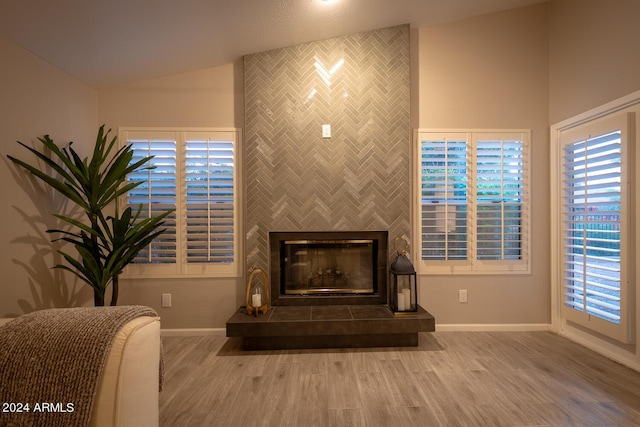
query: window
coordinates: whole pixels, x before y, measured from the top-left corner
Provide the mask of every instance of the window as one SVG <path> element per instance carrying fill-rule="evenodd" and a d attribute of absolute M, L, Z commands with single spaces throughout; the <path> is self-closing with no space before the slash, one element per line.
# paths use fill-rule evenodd
<path fill-rule="evenodd" d="M 630 113 L 623 113 L 580 124 L 559 133 L 556 157 L 559 173 L 556 182 L 561 191 L 555 214 L 559 220 L 559 232 L 556 238 L 561 249 L 559 269 L 562 291 L 562 314 L 565 319 L 623 342 L 631 342 L 629 320 L 630 243 L 631 231 L 629 223 L 629 180 L 630 144 L 629 129 L 631 118 Z"/>
<path fill-rule="evenodd" d="M 418 162 L 418 213 L 420 252 L 420 272 L 438 274 L 495 272 L 515 272 L 524 273 L 529 271 L 529 224 L 528 185 L 529 131 L 417 131 Z"/>
<path fill-rule="evenodd" d="M 164 226 L 167 231 L 143 250 L 124 273 L 129 276 L 233 276 L 237 275 L 238 245 L 237 181 L 236 152 L 238 131 L 225 129 L 186 130 L 120 129 L 120 140 L 131 145 L 134 152 L 134 160 L 153 155 L 149 163 L 154 169 L 140 171 L 128 177 L 129 181 L 146 181 L 129 192 L 122 204 L 136 208 L 142 204 L 142 216 L 153 216 L 164 210 L 172 209 L 176 212 L 168 217 Z"/>

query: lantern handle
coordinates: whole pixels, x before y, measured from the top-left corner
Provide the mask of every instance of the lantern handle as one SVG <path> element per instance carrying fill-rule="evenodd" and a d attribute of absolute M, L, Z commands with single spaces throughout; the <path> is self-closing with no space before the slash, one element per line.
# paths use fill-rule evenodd
<path fill-rule="evenodd" d="M 408 251 L 409 247 L 409 243 L 408 240 L 403 237 L 396 237 L 393 244 L 396 251 L 399 255 L 406 255 Z M 398 247 L 398 242 L 401 242 L 399 241 L 404 242 L 403 248 L 401 251 Z"/>

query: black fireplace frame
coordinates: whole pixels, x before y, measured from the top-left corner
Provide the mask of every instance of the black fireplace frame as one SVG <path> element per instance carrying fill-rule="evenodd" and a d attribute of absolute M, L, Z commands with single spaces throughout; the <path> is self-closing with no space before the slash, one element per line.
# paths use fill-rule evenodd
<path fill-rule="evenodd" d="M 342 305 L 361 305 L 388 304 L 387 284 L 388 280 L 388 260 L 389 256 L 388 231 L 319 231 L 297 232 L 269 232 L 270 293 L 272 305 L 291 306 Z M 373 276 L 377 283 L 373 284 L 374 293 L 370 294 L 293 295 L 282 295 L 281 290 L 281 279 L 282 273 L 281 269 L 280 248 L 282 242 L 291 240 L 376 240 L 378 245 L 376 271 Z"/>

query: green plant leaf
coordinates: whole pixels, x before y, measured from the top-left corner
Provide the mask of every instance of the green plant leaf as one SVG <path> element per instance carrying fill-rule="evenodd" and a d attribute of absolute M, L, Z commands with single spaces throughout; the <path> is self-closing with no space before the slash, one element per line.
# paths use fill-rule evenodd
<path fill-rule="evenodd" d="M 48 135 L 38 139 L 43 145 L 43 152 L 17 141 L 30 152 L 48 169 L 43 170 L 22 160 L 8 156 L 11 161 L 54 189 L 81 208 L 86 215 L 84 220 L 59 213 L 51 214 L 57 219 L 71 226 L 69 230 L 59 229 L 50 229 L 46 232 L 55 236 L 52 241 L 62 241 L 72 245 L 76 252 L 76 257 L 62 250 L 57 251 L 66 261 L 53 267 L 71 272 L 94 289 L 103 300 L 106 288 L 128 263 L 132 262 L 140 251 L 165 231 L 164 220 L 173 210 L 165 211 L 154 217 L 141 219 L 142 204 L 134 210 L 129 206 L 120 214 L 116 199 L 142 184 L 144 181 L 127 182 L 127 176 L 135 171 L 155 169 L 150 163 L 152 156 L 133 161 L 134 152 L 130 144 L 114 150 L 117 140 L 115 136 L 107 143 L 110 130 L 105 131 L 103 124 L 98 131 L 91 159 L 80 157 L 73 147 L 71 142 L 60 149 Z M 106 216 L 103 211 L 116 201 L 115 216 Z"/>

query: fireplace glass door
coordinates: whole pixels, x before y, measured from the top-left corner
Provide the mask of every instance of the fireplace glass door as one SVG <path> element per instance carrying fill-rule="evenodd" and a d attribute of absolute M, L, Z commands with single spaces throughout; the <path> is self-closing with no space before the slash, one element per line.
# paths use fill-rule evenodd
<path fill-rule="evenodd" d="M 325 240 L 317 240 L 285 240 L 280 242 L 280 258 L 283 289 L 283 295 L 319 295 L 342 294 L 372 294 L 376 292 L 377 256 L 377 241 L 365 239 Z"/>

